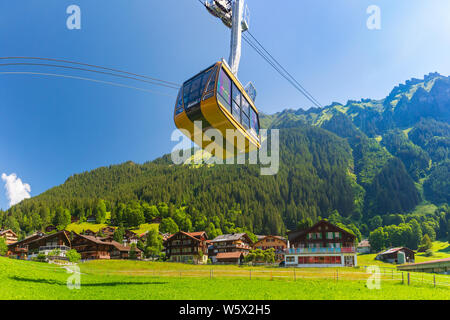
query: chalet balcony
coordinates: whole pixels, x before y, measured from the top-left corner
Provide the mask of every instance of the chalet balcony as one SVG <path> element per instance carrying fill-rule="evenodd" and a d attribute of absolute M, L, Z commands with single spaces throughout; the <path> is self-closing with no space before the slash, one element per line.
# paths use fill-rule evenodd
<path fill-rule="evenodd" d="M 354 253 L 356 252 L 355 247 L 330 248 L 326 247 L 321 247 L 319 248 L 289 248 L 285 250 L 285 254 L 323 254 L 350 253 Z"/>
<path fill-rule="evenodd" d="M 54 246 L 43 246 L 39 247 L 39 252 L 51 251 L 56 250 L 65 251 L 69 251 L 70 249 L 69 247 L 62 245 L 56 245 Z"/>

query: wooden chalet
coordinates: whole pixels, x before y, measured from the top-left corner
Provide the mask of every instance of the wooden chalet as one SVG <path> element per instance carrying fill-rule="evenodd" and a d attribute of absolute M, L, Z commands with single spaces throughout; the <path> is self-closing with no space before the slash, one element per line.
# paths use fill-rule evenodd
<path fill-rule="evenodd" d="M 258 249 L 265 250 L 273 248 L 275 251 L 275 261 L 278 262 L 284 261 L 285 250 L 287 247 L 287 243 L 286 239 L 280 236 L 270 235 L 266 235 L 268 236 L 257 236 L 258 240 L 258 241 L 253 244 L 253 249 Z"/>
<path fill-rule="evenodd" d="M 71 249 L 70 233 L 64 230 L 56 233 L 44 236 L 31 241 L 28 244 L 28 259 L 36 258 L 38 254 L 43 254 L 47 256 L 53 256 L 55 251 L 59 251 L 57 257 L 61 258 L 65 258 L 65 253 Z"/>
<path fill-rule="evenodd" d="M 217 255 L 220 253 L 237 252 L 241 252 L 245 257 L 253 247 L 253 243 L 249 236 L 245 233 L 235 233 L 229 234 L 221 235 L 211 240 L 208 252 L 209 257 L 213 263 L 217 263 Z"/>
<path fill-rule="evenodd" d="M 110 251 L 111 247 L 110 244 L 105 243 L 101 240 L 91 235 L 86 235 L 76 234 L 72 242 L 72 246 L 81 256 L 81 260 L 102 259 L 110 259 Z"/>
<path fill-rule="evenodd" d="M 380 253 L 376 256 L 376 260 L 379 260 L 384 261 L 390 263 L 414 263 L 415 261 L 415 255 L 414 251 L 406 247 L 398 247 L 394 248 L 391 248 L 385 251 Z M 399 256 L 404 254 L 404 261 L 401 260 L 403 259 Z"/>
<path fill-rule="evenodd" d="M 45 234 L 41 232 L 37 232 L 22 240 L 8 245 L 8 251 L 7 255 L 11 257 L 14 257 L 18 259 L 27 259 L 28 255 L 28 244 L 33 241 L 41 238 L 45 236 Z"/>
<path fill-rule="evenodd" d="M 357 266 L 357 257 L 355 247 L 356 236 L 349 232 L 332 224 L 326 220 L 322 220 L 309 228 L 288 233 L 288 247 L 285 251 L 285 266 L 316 267 L 353 266 Z"/>
<path fill-rule="evenodd" d="M 10 229 L 6 229 L 8 230 L 4 230 L 0 231 L 0 237 L 5 239 L 6 244 L 8 245 L 14 243 L 18 241 L 18 237 L 16 233 Z"/>
<path fill-rule="evenodd" d="M 238 252 L 222 252 L 218 253 L 215 257 L 215 263 L 218 264 L 242 264 L 244 260 L 244 253 L 240 251 L 236 251 Z"/>
<path fill-rule="evenodd" d="M 368 239 L 365 239 L 358 243 L 357 247 L 357 251 L 358 253 L 367 254 L 371 252 L 371 247 L 370 243 Z"/>
<path fill-rule="evenodd" d="M 140 238 L 137 234 L 132 231 L 127 229 L 125 231 L 123 243 L 124 246 L 131 246 L 133 243 L 137 245 L 137 244 L 140 239 Z"/>
<path fill-rule="evenodd" d="M 159 232 L 159 233 L 161 236 L 163 240 L 164 241 L 165 241 L 172 235 L 169 233 L 165 233 Z"/>
<path fill-rule="evenodd" d="M 112 250 L 110 254 L 111 255 L 111 259 L 129 259 L 131 254 L 131 246 L 125 246 L 115 241 L 112 241 Z M 135 247 L 136 260 L 137 259 L 142 259 L 143 255 L 143 253 L 139 248 Z"/>
<path fill-rule="evenodd" d="M 113 240 L 112 237 L 99 238 L 94 236 L 76 234 L 72 242 L 72 247 L 79 252 L 83 260 L 102 259 L 128 259 L 130 255 L 131 248 L 123 245 Z M 142 258 L 142 251 L 136 247 L 136 255 L 137 259 Z"/>
<path fill-rule="evenodd" d="M 208 258 L 207 235 L 205 231 L 199 232 L 191 232 L 191 233 L 180 231 L 167 238 L 164 242 L 164 247 L 166 255 L 169 261 L 176 262 L 183 262 L 185 263 L 191 261 L 197 264 L 203 264 L 207 262 Z M 200 251 L 202 255 L 200 258 Z"/>

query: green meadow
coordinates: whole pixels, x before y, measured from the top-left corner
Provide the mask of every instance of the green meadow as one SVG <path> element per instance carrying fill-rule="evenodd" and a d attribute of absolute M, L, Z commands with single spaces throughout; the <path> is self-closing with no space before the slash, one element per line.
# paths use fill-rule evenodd
<path fill-rule="evenodd" d="M 432 246 L 433 256 L 426 257 L 428 256 L 423 252 L 415 254 L 415 262 L 417 263 L 435 260 L 447 258 L 450 258 L 450 246 L 448 242 L 444 241 L 434 241 Z M 365 266 L 373 265 L 390 268 L 395 268 L 395 266 L 389 263 L 386 263 L 381 261 L 375 260 L 376 254 L 361 254 L 357 256 L 358 261 L 358 265 Z"/>
<path fill-rule="evenodd" d="M 79 299 L 86 300 L 109 299 L 131 300 L 138 299 L 199 300 L 222 299 L 228 300 L 241 299 L 295 299 L 330 300 L 353 299 L 450 299 L 450 286 L 440 286 L 436 288 L 428 282 L 413 281 L 411 285 L 403 284 L 399 278 L 391 279 L 389 274 L 382 277 L 380 289 L 367 289 L 367 275 L 363 268 L 317 269 L 294 269 L 259 267 L 217 266 L 197 266 L 169 263 L 130 261 L 96 261 L 80 264 L 81 274 L 81 289 L 69 289 L 66 284 L 70 274 L 59 266 L 42 263 L 0 258 L 0 299 L 52 299 L 64 300 Z M 439 276 L 439 281 L 450 281 L 449 276 Z"/>

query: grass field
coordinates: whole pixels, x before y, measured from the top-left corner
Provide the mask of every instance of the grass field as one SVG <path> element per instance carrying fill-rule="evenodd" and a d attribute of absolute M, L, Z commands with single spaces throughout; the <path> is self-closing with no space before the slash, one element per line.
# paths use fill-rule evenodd
<path fill-rule="evenodd" d="M 98 232 L 101 229 L 106 227 L 108 225 L 106 224 L 96 224 L 84 222 L 85 223 L 73 223 L 68 225 L 65 230 L 72 232 L 80 233 L 87 230 L 90 230 L 94 232 Z"/>
<path fill-rule="evenodd" d="M 424 253 L 419 253 L 415 255 L 415 262 L 419 263 L 420 262 L 435 260 L 439 259 L 450 258 L 450 246 L 448 242 L 438 241 L 434 241 L 432 249 L 434 255 L 430 257 L 426 257 Z M 358 265 L 363 266 L 375 265 L 385 267 L 391 268 L 395 268 L 395 265 L 381 261 L 375 260 L 376 254 L 362 254 L 357 257 L 358 261 Z"/>
<path fill-rule="evenodd" d="M 66 229 L 68 231 L 74 231 L 72 232 L 80 233 L 89 229 L 93 231 L 93 232 L 97 232 L 101 229 L 109 225 L 105 224 L 98 224 L 83 222 L 85 223 L 73 223 L 68 225 Z M 159 224 L 150 224 L 146 223 L 139 226 L 139 228 L 131 228 L 130 230 L 139 235 L 146 232 L 147 231 L 154 229 L 158 230 Z"/>
<path fill-rule="evenodd" d="M 332 299 L 450 299 L 450 286 L 440 286 L 434 288 L 431 284 L 419 282 L 419 276 L 414 275 L 411 285 L 402 284 L 399 278 L 391 279 L 391 275 L 382 275 L 381 290 L 369 290 L 365 284 L 369 275 L 365 273 L 363 268 L 340 268 L 338 280 L 335 269 L 295 269 L 296 275 L 293 269 L 257 267 L 219 266 L 198 266 L 169 263 L 130 261 L 97 261 L 81 264 L 81 289 L 68 290 L 66 283 L 70 274 L 60 267 L 49 264 L 0 258 L 0 299 L 126 299 L 167 299 L 171 300 L 214 299 L 234 300 L 239 299 Z M 438 281 L 450 281 L 449 276 L 440 276 Z M 214 275 L 211 280 L 211 269 Z"/>
<path fill-rule="evenodd" d="M 134 228 L 130 229 L 130 230 L 139 235 L 144 233 L 150 230 L 155 229 L 158 231 L 159 229 L 159 224 L 151 224 L 145 223 L 147 224 L 142 224 L 138 227 L 140 228 Z"/>

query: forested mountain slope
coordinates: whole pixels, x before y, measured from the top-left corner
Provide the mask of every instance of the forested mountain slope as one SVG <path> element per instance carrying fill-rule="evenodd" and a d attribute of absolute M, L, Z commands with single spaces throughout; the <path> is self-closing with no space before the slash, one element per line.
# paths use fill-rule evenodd
<path fill-rule="evenodd" d="M 335 103 L 322 109 L 288 110 L 272 115 L 263 115 L 261 121 L 263 128 L 280 128 L 280 170 L 276 176 L 261 176 L 258 165 L 233 165 L 195 166 L 171 164 L 168 156 L 143 164 L 127 163 L 105 167 L 72 176 L 62 185 L 51 189 L 36 197 L 26 200 L 5 212 L 0 212 L 0 225 L 13 227 L 27 233 L 51 223 L 56 223 L 64 209 L 74 216 L 85 216 L 97 213 L 99 200 L 103 199 L 116 224 L 125 218 L 124 211 L 129 216 L 142 214 L 146 219 L 155 214 L 173 218 L 180 228 L 193 230 L 208 229 L 212 234 L 240 229 L 258 233 L 282 234 L 295 228 L 299 222 L 339 214 L 347 224 L 352 223 L 365 229 L 373 217 L 408 213 L 425 199 L 438 205 L 448 204 L 450 196 L 449 156 L 450 140 L 450 78 L 431 73 L 422 80 L 414 79 L 396 87 L 384 100 L 349 101 L 345 104 Z"/>

